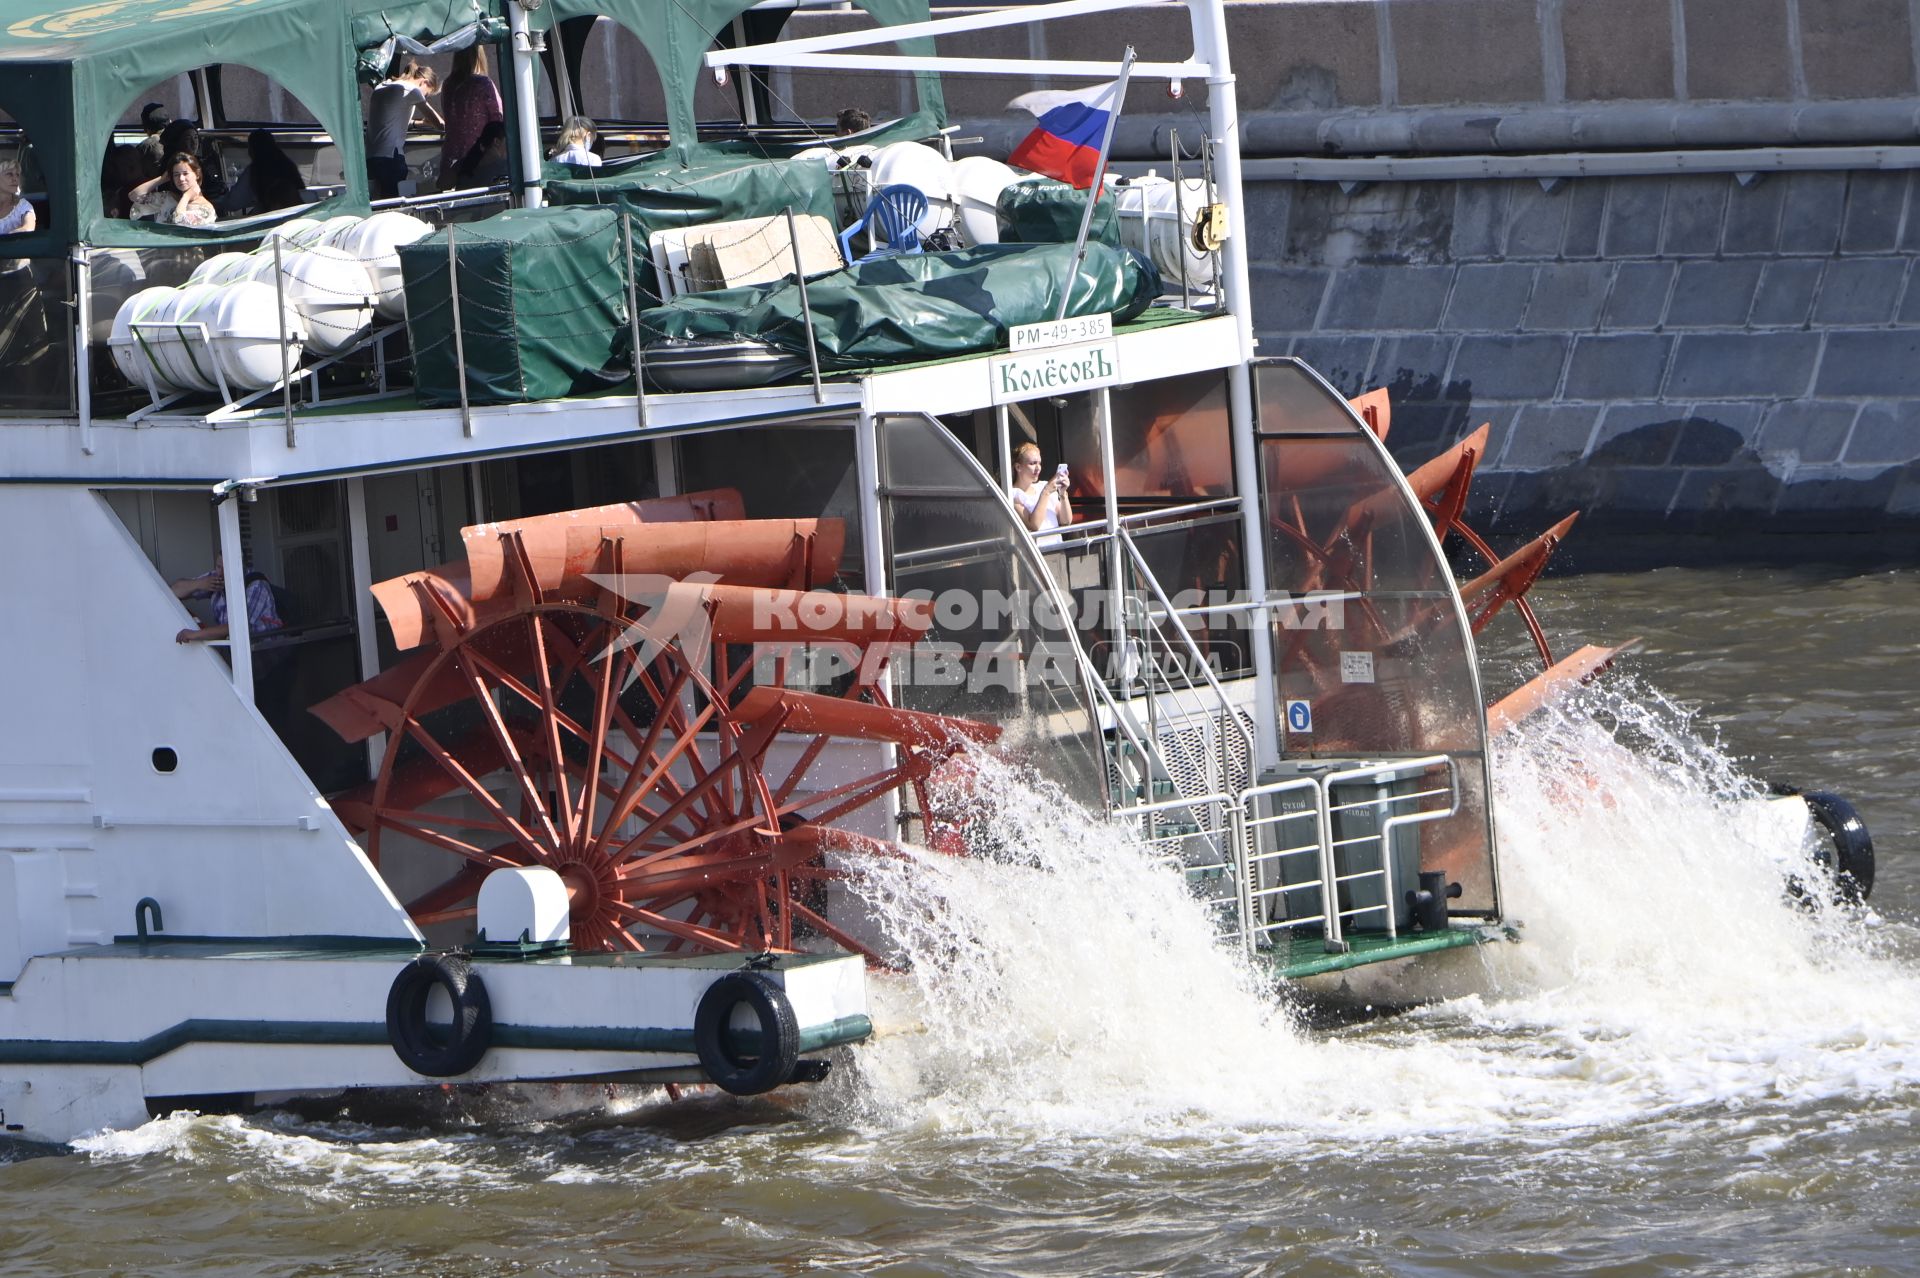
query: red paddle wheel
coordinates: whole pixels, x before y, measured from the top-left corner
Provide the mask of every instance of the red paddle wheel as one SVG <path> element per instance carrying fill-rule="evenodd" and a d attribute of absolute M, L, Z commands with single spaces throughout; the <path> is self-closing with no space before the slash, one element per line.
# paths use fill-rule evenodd
<path fill-rule="evenodd" d="M 926 778 L 965 744 L 994 741 L 997 727 L 887 706 L 879 682 L 889 658 L 928 631 L 930 605 L 815 590 L 835 575 L 845 536 L 839 520 L 740 520 L 737 495 L 725 492 L 579 511 L 463 530 L 467 561 L 382 582 L 374 588 L 400 648 L 418 653 L 313 708 L 348 742 L 389 734 L 378 777 L 333 801 L 378 866 L 404 848 L 414 886 L 407 908 L 422 927 L 471 916 L 480 882 L 495 867 L 548 866 L 568 885 L 574 945 L 588 949 L 698 951 L 793 949 L 809 932 L 871 955 L 870 948 L 827 916 L 825 892 L 836 856 L 898 854 L 890 840 L 898 810 L 918 815 L 926 841 L 955 851 L 930 814 Z M 800 648 L 837 646 L 855 672 L 837 697 L 781 687 Z"/>
<path fill-rule="evenodd" d="M 1498 732 L 1605 670 L 1613 658 L 1638 642 L 1633 639 L 1611 648 L 1589 645 L 1556 662 L 1544 630 L 1526 596 L 1579 516 L 1577 510 L 1511 554 L 1502 557 L 1462 518 L 1475 469 L 1490 438 L 1490 424 L 1485 424 L 1406 476 L 1441 543 L 1456 535 L 1489 566 L 1482 573 L 1459 584 L 1472 632 L 1478 636 L 1506 604 L 1512 604 L 1539 655 L 1542 673 L 1489 706 L 1489 727 Z M 1371 430 L 1384 442 L 1391 422 L 1387 391 L 1380 387 L 1350 402 Z"/>

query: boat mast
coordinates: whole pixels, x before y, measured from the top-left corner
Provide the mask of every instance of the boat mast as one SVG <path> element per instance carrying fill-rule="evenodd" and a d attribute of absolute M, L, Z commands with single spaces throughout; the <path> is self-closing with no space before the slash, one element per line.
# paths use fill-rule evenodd
<path fill-rule="evenodd" d="M 1247 252 L 1247 233 L 1238 132 L 1236 85 L 1230 62 L 1223 0 L 1188 0 L 1196 58 L 1207 65 L 1208 105 L 1215 184 L 1231 220 L 1222 249 L 1224 301 L 1234 325 L 1240 356 L 1228 371 L 1233 463 L 1241 504 L 1243 548 L 1249 598 L 1262 605 L 1268 598 L 1259 460 L 1256 440 L 1250 363 L 1256 350 L 1251 321 L 1252 301 Z M 1255 666 L 1257 706 L 1278 707 L 1273 644 L 1267 640 L 1273 621 L 1264 606 L 1253 613 L 1252 652 Z M 1266 713 L 1255 715 L 1256 775 L 1279 762 L 1278 716 Z"/>
<path fill-rule="evenodd" d="M 507 6 L 522 180 L 521 206 L 535 209 L 544 203 L 541 146 L 535 65 L 540 43 L 530 29 L 527 12 L 538 7 L 538 0 L 513 0 Z M 564 60 L 564 49 L 555 55 Z"/>

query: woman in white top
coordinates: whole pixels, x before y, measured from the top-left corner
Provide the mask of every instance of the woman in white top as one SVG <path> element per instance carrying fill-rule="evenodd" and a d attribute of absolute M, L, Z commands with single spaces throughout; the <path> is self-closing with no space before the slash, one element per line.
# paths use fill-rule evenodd
<path fill-rule="evenodd" d="M 130 192 L 132 220 L 148 220 L 192 227 L 206 227 L 215 224 L 218 216 L 214 206 L 201 190 L 202 169 L 198 160 L 184 152 L 172 156 L 163 174 L 133 187 Z"/>
<path fill-rule="evenodd" d="M 1050 480 L 1043 480 L 1041 453 L 1036 444 L 1022 443 L 1015 451 L 1011 496 L 1016 509 L 1022 516 L 1029 530 L 1037 535 L 1074 523 L 1074 517 L 1067 491 L 1069 482 L 1063 466 Z"/>
<path fill-rule="evenodd" d="M 0 234 L 25 233 L 34 231 L 37 225 L 34 207 L 22 194 L 22 174 L 18 162 L 12 159 L 0 160 Z"/>
<path fill-rule="evenodd" d="M 559 137 L 559 146 L 550 158 L 559 163 L 598 168 L 602 163 L 602 158 L 590 149 L 595 139 L 596 127 L 591 119 L 578 115 L 567 118 Z"/>

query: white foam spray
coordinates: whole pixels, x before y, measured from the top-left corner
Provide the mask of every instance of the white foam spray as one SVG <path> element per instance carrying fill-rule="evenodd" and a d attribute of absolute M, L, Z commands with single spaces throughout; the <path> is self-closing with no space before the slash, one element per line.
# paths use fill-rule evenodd
<path fill-rule="evenodd" d="M 1753 817 L 1762 792 L 1659 695 L 1619 683 L 1504 741 L 1495 769 L 1507 912 L 1526 923 L 1523 943 L 1435 957 L 1480 988 L 1380 1026 L 1335 1035 L 1299 1031 L 1236 956 L 1218 947 L 1201 908 L 1135 843 L 1035 781 L 1002 768 L 988 771 L 990 843 L 1020 850 L 1017 857 L 960 860 L 931 853 L 867 868 L 861 889 L 910 963 L 908 975 L 874 982 L 883 1036 L 852 1056 L 853 1072 L 822 1103 L 879 1121 L 1005 1134 L 1010 1127 L 1106 1135 L 1291 1128 L 1307 1139 L 1562 1133 L 1702 1103 L 1765 1103 L 1920 1084 L 1920 976 L 1881 949 L 1856 913 L 1793 902 L 1781 886 L 1799 850 Z"/>

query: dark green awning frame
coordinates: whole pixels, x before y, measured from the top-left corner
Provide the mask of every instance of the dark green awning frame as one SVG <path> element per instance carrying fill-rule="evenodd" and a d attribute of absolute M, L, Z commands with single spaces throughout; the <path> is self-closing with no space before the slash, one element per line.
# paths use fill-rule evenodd
<path fill-rule="evenodd" d="M 46 229 L 7 246 L 20 254 L 63 253 L 74 242 L 125 245 L 178 244 L 190 236 L 196 243 L 221 237 L 104 218 L 98 177 L 100 165 L 117 123 L 144 90 L 168 78 L 218 62 L 256 68 L 294 96 L 321 122 L 339 148 L 347 182 L 347 193 L 328 204 L 345 208 L 366 206 L 364 148 L 349 31 L 349 4 L 306 0 L 96 0 L 92 3 L 0 0 L 0 106 L 24 128 L 50 196 Z"/>
<path fill-rule="evenodd" d="M 192 229 L 108 219 L 103 214 L 98 172 L 117 123 L 152 85 L 212 64 L 244 65 L 260 72 L 297 98 L 318 119 L 340 151 L 346 192 L 320 206 L 319 213 L 366 210 L 367 193 L 357 65 L 361 53 L 447 39 L 497 39 L 506 27 L 507 0 L 0 0 L 0 107 L 24 128 L 49 194 L 49 215 L 35 234 L 9 238 L 8 251 L 19 256 L 59 255 L 76 243 L 122 246 L 201 244 L 257 236 L 262 226 Z M 607 16 L 632 32 L 649 52 L 663 85 L 675 159 L 689 164 L 699 149 L 693 99 L 705 52 L 755 0 L 550 0 L 528 16 L 538 29 L 570 17 Z M 929 132 L 944 124 L 944 102 L 937 75 L 918 75 L 919 109 L 905 123 Z M 885 26 L 927 19 L 929 0 L 855 0 Z M 930 38 L 903 43 L 908 53 L 932 53 Z M 510 75 L 501 75 L 510 102 Z"/>
<path fill-rule="evenodd" d="M 530 15 L 532 25 L 544 31 L 567 19 L 601 15 L 623 25 L 643 44 L 654 64 L 661 83 L 674 150 L 678 158 L 688 162 L 698 149 L 695 95 L 699 76 L 706 73 L 702 59 L 735 19 L 752 9 L 757 0 L 552 0 Z M 924 136 L 945 124 L 944 96 L 937 73 L 917 73 L 916 78 L 918 110 L 901 123 L 910 127 L 905 136 Z M 854 6 L 867 12 L 882 26 L 929 20 L 929 0 L 853 0 Z M 933 55 L 934 41 L 926 37 L 902 42 L 901 52 L 911 55 Z"/>

